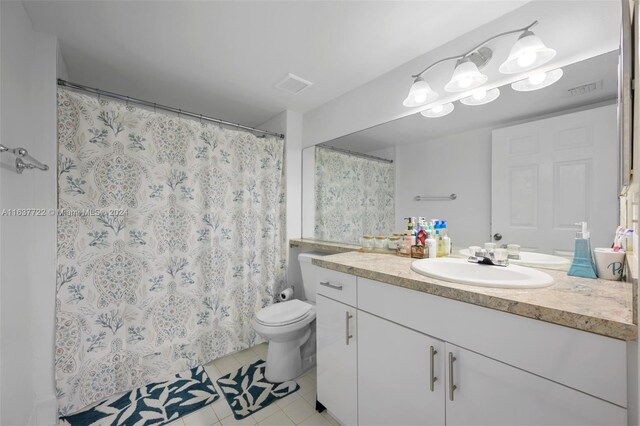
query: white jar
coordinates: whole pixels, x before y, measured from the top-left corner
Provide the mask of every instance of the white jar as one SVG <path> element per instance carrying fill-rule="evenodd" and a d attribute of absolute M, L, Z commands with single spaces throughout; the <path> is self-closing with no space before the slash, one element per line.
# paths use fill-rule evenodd
<path fill-rule="evenodd" d="M 361 241 L 361 245 L 363 249 L 368 250 L 373 250 L 374 248 L 374 237 L 369 235 L 366 235 L 362 237 Z"/>
<path fill-rule="evenodd" d="M 377 236 L 375 239 L 375 249 L 379 250 L 383 250 L 387 249 L 388 245 L 388 241 L 386 236 Z"/>
<path fill-rule="evenodd" d="M 388 243 L 388 249 L 391 250 L 397 250 L 399 247 L 401 243 L 401 240 L 399 236 L 392 236 L 394 237 L 390 237 Z"/>

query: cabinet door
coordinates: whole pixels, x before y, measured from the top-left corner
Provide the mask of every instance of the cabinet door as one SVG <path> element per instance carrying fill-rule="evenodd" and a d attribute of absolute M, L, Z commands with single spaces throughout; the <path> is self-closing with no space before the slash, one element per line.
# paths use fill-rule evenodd
<path fill-rule="evenodd" d="M 445 401 L 444 397 L 445 385 L 445 346 L 443 342 L 367 313 L 358 310 L 358 411 L 360 425 L 443 425 L 445 421 Z"/>
<path fill-rule="evenodd" d="M 625 409 L 575 390 L 451 344 L 446 343 L 447 368 L 446 417 L 447 425 L 624 425 L 627 421 Z"/>
<path fill-rule="evenodd" d="M 357 326 L 356 309 L 321 295 L 316 295 L 317 347 L 317 398 L 340 422 L 346 425 L 357 425 Z"/>

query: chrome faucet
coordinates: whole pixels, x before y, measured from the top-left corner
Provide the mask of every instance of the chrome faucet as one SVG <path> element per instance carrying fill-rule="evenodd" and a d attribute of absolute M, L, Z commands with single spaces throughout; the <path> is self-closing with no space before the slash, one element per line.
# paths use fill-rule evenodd
<path fill-rule="evenodd" d="M 502 260 L 496 260 L 492 253 L 490 251 L 489 255 L 471 256 L 468 258 L 468 262 L 472 263 L 476 263 L 484 265 L 496 266 L 500 266 L 505 267 L 509 265 L 508 259 Z"/>

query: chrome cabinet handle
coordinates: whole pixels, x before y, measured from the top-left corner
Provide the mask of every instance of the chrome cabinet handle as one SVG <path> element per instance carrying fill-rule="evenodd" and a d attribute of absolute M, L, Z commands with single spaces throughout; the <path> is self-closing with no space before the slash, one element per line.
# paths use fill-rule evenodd
<path fill-rule="evenodd" d="M 433 347 L 435 346 L 430 346 L 430 389 L 433 393 L 434 389 L 434 385 L 437 380 L 439 380 L 435 377 L 434 366 L 434 361 L 435 355 L 439 352 Z"/>
<path fill-rule="evenodd" d="M 337 290 L 342 290 L 343 286 L 340 284 L 332 284 L 328 281 L 324 282 L 320 282 L 320 285 L 324 286 Z"/>
<path fill-rule="evenodd" d="M 449 360 L 449 399 L 450 401 L 454 401 L 454 392 L 457 388 L 457 386 L 453 384 L 454 379 L 453 366 L 454 361 L 456 361 L 456 357 L 454 357 L 453 353 L 449 352 L 448 356 Z"/>
<path fill-rule="evenodd" d="M 346 341 L 346 345 L 349 345 L 349 340 L 354 336 L 349 334 L 349 322 L 352 317 L 353 319 L 353 317 L 347 310 L 346 315 L 345 334 Z"/>

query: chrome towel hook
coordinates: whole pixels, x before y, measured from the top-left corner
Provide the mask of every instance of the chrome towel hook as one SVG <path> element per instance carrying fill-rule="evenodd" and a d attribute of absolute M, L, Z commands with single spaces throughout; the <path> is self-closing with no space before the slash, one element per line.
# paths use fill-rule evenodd
<path fill-rule="evenodd" d="M 48 165 L 42 163 L 37 160 L 30 155 L 26 149 L 20 147 L 12 149 L 0 144 L 0 153 L 7 152 L 11 152 L 17 157 L 15 162 L 16 172 L 20 174 L 26 169 L 32 169 L 36 168 L 43 171 L 47 171 L 49 169 Z"/>

